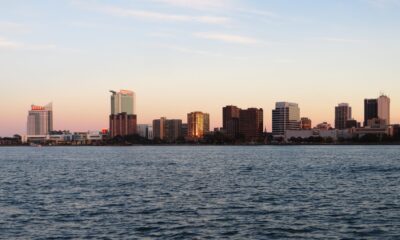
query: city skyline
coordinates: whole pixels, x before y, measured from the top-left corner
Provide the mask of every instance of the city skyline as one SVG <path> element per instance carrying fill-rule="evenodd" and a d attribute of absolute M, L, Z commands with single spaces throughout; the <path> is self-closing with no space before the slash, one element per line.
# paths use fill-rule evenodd
<path fill-rule="evenodd" d="M 264 125 L 271 132 L 271 110 L 278 101 L 288 101 L 298 103 L 301 109 L 301 117 L 307 116 L 316 124 L 326 121 L 334 125 L 335 114 L 333 106 L 346 101 L 352 108 L 353 118 L 362 123 L 364 118 L 364 99 L 378 96 L 384 91 L 391 99 L 391 123 L 400 123 L 400 98 L 393 89 L 400 89 L 398 64 L 400 55 L 399 39 L 400 1 L 369 0 L 318 2 L 307 0 L 295 2 L 285 1 L 204 0 L 94 1 L 65 0 L 61 1 L 39 1 L 20 4 L 13 1 L 4 2 L 0 14 L 0 61 L 2 65 L 0 82 L 2 93 L 0 104 L 3 113 L 1 123 L 0 136 L 10 136 L 16 133 L 23 134 L 26 130 L 26 113 L 31 103 L 44 104 L 51 101 L 55 103 L 54 129 L 72 129 L 78 131 L 96 130 L 108 127 L 109 103 L 108 89 L 131 89 L 135 91 L 138 99 L 136 109 L 139 123 L 151 124 L 152 120 L 164 116 L 175 119 L 186 119 L 186 113 L 199 110 L 210 114 L 211 128 L 222 126 L 221 107 L 230 104 L 247 108 L 255 107 L 264 109 Z"/>

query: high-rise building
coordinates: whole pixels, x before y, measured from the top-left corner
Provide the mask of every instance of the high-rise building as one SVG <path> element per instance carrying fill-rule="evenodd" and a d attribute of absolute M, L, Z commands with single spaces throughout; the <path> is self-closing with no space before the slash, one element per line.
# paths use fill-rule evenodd
<path fill-rule="evenodd" d="M 188 135 L 186 136 L 190 139 L 197 139 L 202 138 L 205 134 L 209 132 L 210 126 L 209 115 L 208 113 L 196 112 L 192 112 L 187 115 Z"/>
<path fill-rule="evenodd" d="M 227 135 L 231 137 L 235 137 L 238 135 L 239 131 L 239 124 L 240 108 L 239 108 L 235 106 L 227 106 L 223 108 L 223 127 L 224 131 Z"/>
<path fill-rule="evenodd" d="M 182 120 L 178 119 L 170 119 L 172 120 L 167 120 L 165 124 L 165 140 L 169 142 L 175 142 L 178 138 L 182 137 Z"/>
<path fill-rule="evenodd" d="M 378 117 L 378 104 L 377 99 L 365 99 L 364 102 L 364 126 L 365 128 L 368 124 L 368 120 L 370 120 Z"/>
<path fill-rule="evenodd" d="M 52 103 L 47 104 L 49 105 L 44 106 L 40 106 L 32 105 L 30 110 L 28 114 L 27 125 L 27 135 L 46 135 L 53 131 L 53 116 Z"/>
<path fill-rule="evenodd" d="M 347 129 L 346 124 L 348 120 L 352 119 L 352 108 L 346 103 L 342 103 L 335 107 L 335 128 L 340 130 Z"/>
<path fill-rule="evenodd" d="M 166 118 L 164 117 L 159 118 L 161 119 L 157 119 L 153 120 L 153 135 L 155 139 L 159 139 L 163 140 L 165 137 L 165 126 Z"/>
<path fill-rule="evenodd" d="M 120 92 L 113 91 L 109 91 L 112 93 L 111 98 L 111 114 L 117 115 L 117 114 L 126 112 L 128 115 L 132 114 L 136 114 L 135 104 L 136 104 L 135 94 L 133 91 L 125 90 L 120 90 Z"/>
<path fill-rule="evenodd" d="M 273 135 L 284 135 L 286 130 L 299 130 L 300 128 L 301 123 L 300 118 L 300 110 L 298 106 L 299 105 L 295 103 L 283 102 L 278 102 L 276 103 L 276 107 L 272 112 L 272 129 Z"/>
<path fill-rule="evenodd" d="M 243 135 L 246 141 L 257 141 L 263 134 L 263 109 L 251 108 L 244 110 L 240 110 L 239 119 L 239 131 L 241 135 Z"/>
<path fill-rule="evenodd" d="M 110 117 L 110 134 L 112 138 L 118 136 L 123 136 L 132 135 L 137 133 L 137 120 L 136 115 L 123 113 L 118 113 L 120 114 L 111 114 Z"/>
<path fill-rule="evenodd" d="M 364 102 L 364 127 L 368 126 L 368 121 L 371 120 L 375 119 L 379 119 L 386 125 L 390 125 L 390 98 L 384 95 L 382 95 L 377 99 L 365 99 Z"/>
<path fill-rule="evenodd" d="M 308 117 L 305 117 L 301 118 L 301 129 L 304 130 L 311 130 L 312 128 L 312 123 L 311 119 L 307 118 Z"/>
<path fill-rule="evenodd" d="M 177 140 L 178 138 L 183 136 L 182 133 L 182 120 L 176 119 L 172 119 L 170 120 L 163 117 L 162 118 L 154 120 L 153 121 L 153 130 L 154 138 L 158 138 L 162 140 L 165 140 L 169 142 L 173 142 Z"/>
<path fill-rule="evenodd" d="M 385 121 L 386 126 L 391 124 L 390 117 L 390 98 L 384 95 L 381 95 L 377 100 L 377 104 L 378 108 L 377 113 L 378 111 L 378 118 L 384 121 Z"/>
<path fill-rule="evenodd" d="M 137 133 L 137 117 L 135 114 L 135 96 L 134 92 L 127 90 L 121 90 L 120 92 L 110 91 L 112 93 L 111 98 L 111 113 L 109 118 L 110 122 L 110 137 L 131 135 Z"/>

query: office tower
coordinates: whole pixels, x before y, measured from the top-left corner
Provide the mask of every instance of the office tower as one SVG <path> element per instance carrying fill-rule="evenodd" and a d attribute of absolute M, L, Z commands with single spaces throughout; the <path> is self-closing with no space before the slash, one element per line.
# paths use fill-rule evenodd
<path fill-rule="evenodd" d="M 379 119 L 386 125 L 390 125 L 390 98 L 384 95 L 382 95 L 377 99 L 365 99 L 364 102 L 364 127 L 369 126 L 368 124 L 368 120 Z"/>
<path fill-rule="evenodd" d="M 155 139 L 159 139 L 163 140 L 165 136 L 165 126 L 166 118 L 164 117 L 159 118 L 161 119 L 157 119 L 153 120 L 153 135 Z"/>
<path fill-rule="evenodd" d="M 209 118 L 209 114 L 200 112 L 192 112 L 187 115 L 188 133 L 187 137 L 190 139 L 197 139 L 202 138 L 205 134 L 209 132 L 210 126 Z"/>
<path fill-rule="evenodd" d="M 300 121 L 300 110 L 298 106 L 299 105 L 295 103 L 283 102 L 278 102 L 276 103 L 276 107 L 272 112 L 272 125 L 273 135 L 284 135 L 286 130 L 299 130 L 301 122 Z"/>
<path fill-rule="evenodd" d="M 110 122 L 110 137 L 131 135 L 137 133 L 137 116 L 133 113 L 135 113 L 134 105 L 135 107 L 135 96 L 134 92 L 126 90 L 121 90 L 120 92 L 110 91 L 112 93 L 111 98 L 111 113 L 109 118 Z"/>
<path fill-rule="evenodd" d="M 240 110 L 238 107 L 234 106 L 227 106 L 223 108 L 223 128 L 226 134 L 227 135 L 231 137 L 235 137 L 238 135 L 239 131 L 239 120 Z"/>
<path fill-rule="evenodd" d="M 368 126 L 368 120 L 370 120 L 378 117 L 378 103 L 377 99 L 365 99 L 364 102 L 364 127 Z"/>
<path fill-rule="evenodd" d="M 117 114 L 126 112 L 128 115 L 132 114 L 136 114 L 136 108 L 135 104 L 136 104 L 135 94 L 133 91 L 125 90 L 120 90 L 120 92 L 116 92 L 111 90 L 110 92 L 112 93 L 111 98 L 111 114 L 117 115 Z"/>
<path fill-rule="evenodd" d="M 154 138 L 158 138 L 169 142 L 173 142 L 177 140 L 178 138 L 183 136 L 182 133 L 182 120 L 176 119 L 172 119 L 170 120 L 163 117 L 162 118 L 154 120 L 153 121 L 153 130 Z"/>
<path fill-rule="evenodd" d="M 136 115 L 123 113 L 118 113 L 120 114 L 111 114 L 110 117 L 110 134 L 112 138 L 118 136 L 124 136 L 136 134 L 137 123 L 137 119 Z"/>
<path fill-rule="evenodd" d="M 263 109 L 251 108 L 250 108 L 246 110 L 240 110 L 239 123 L 239 130 L 240 134 L 244 137 L 246 141 L 256 141 L 263 136 Z"/>
<path fill-rule="evenodd" d="M 377 112 L 378 118 L 384 121 L 386 125 L 390 125 L 390 98 L 384 95 L 381 95 L 377 100 L 377 105 L 378 107 Z"/>
<path fill-rule="evenodd" d="M 172 120 L 167 120 L 165 123 L 165 140 L 169 142 L 173 142 L 177 140 L 178 138 L 182 137 L 182 120 L 176 119 L 170 119 Z"/>
<path fill-rule="evenodd" d="M 346 129 L 346 122 L 351 119 L 352 119 L 352 108 L 346 103 L 342 103 L 335 107 L 335 128 L 341 130 Z"/>
<path fill-rule="evenodd" d="M 28 114 L 27 125 L 27 135 L 46 135 L 53 131 L 53 116 L 52 103 L 47 104 L 49 105 L 44 106 L 40 106 L 32 105 L 30 110 Z"/>
<path fill-rule="evenodd" d="M 307 118 L 308 117 L 305 117 L 301 118 L 301 129 L 304 130 L 308 130 L 312 129 L 312 123 L 311 119 Z"/>

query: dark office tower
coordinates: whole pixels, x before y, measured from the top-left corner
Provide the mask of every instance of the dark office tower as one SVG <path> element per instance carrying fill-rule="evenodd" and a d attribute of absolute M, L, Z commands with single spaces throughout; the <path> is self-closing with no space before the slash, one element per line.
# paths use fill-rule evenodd
<path fill-rule="evenodd" d="M 365 99 L 364 102 L 364 127 L 368 126 L 368 120 L 375 119 L 373 118 L 378 118 L 378 100 L 376 99 Z"/>
<path fill-rule="evenodd" d="M 301 129 L 304 130 L 311 130 L 312 128 L 312 123 L 311 119 L 304 117 L 305 118 L 301 118 Z"/>
<path fill-rule="evenodd" d="M 277 102 L 275 108 L 272 112 L 272 123 L 273 135 L 277 136 L 278 135 L 284 135 L 286 130 L 299 130 L 301 126 L 300 114 L 300 110 L 298 106 L 299 105 L 295 103 L 283 102 Z"/>
<path fill-rule="evenodd" d="M 234 106 L 227 106 L 223 108 L 223 128 L 227 136 L 235 137 L 238 135 L 239 131 L 239 120 L 240 110 L 238 107 Z"/>
<path fill-rule="evenodd" d="M 169 142 L 175 142 L 178 138 L 182 136 L 182 120 L 177 119 L 173 119 L 171 120 L 166 120 L 165 123 L 165 135 L 164 139 Z"/>
<path fill-rule="evenodd" d="M 250 108 L 246 110 L 240 110 L 239 117 L 239 133 L 244 136 L 245 140 L 248 141 L 257 141 L 261 136 L 262 138 L 263 130 L 263 109 L 251 108 Z"/>
<path fill-rule="evenodd" d="M 348 120 L 352 119 L 352 110 L 348 103 L 342 103 L 335 107 L 335 128 L 340 130 L 347 129 L 346 124 Z"/>
<path fill-rule="evenodd" d="M 124 113 L 120 113 L 118 114 L 111 114 L 110 117 L 110 133 L 111 137 L 121 136 L 125 136 L 129 135 L 136 134 L 137 122 L 137 120 L 136 115 Z"/>

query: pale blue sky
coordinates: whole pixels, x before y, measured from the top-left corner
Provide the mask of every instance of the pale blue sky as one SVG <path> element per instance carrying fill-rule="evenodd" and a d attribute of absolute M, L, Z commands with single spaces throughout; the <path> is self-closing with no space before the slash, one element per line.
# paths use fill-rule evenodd
<path fill-rule="evenodd" d="M 96 130 L 108 126 L 109 102 L 108 90 L 130 89 L 136 91 L 139 123 L 150 123 L 152 119 L 162 116 L 185 119 L 187 112 L 199 110 L 211 113 L 212 126 L 218 127 L 221 123 L 221 109 L 224 105 L 233 104 L 243 108 L 252 107 L 263 107 L 265 114 L 265 124 L 269 130 L 271 123 L 271 111 L 276 101 L 291 101 L 300 103 L 302 116 L 311 117 L 315 124 L 324 121 L 333 122 L 333 110 L 335 105 L 341 102 L 351 103 L 356 120 L 362 121 L 363 98 L 377 97 L 380 92 L 388 94 L 392 100 L 392 122 L 400 122 L 400 98 L 398 94 L 400 70 L 400 0 L 175 0 L 153 0 L 85 1 L 81 0 L 49 1 L 0 0 L 0 77 L 1 101 L 0 136 L 25 132 L 27 110 L 31 104 L 44 104 L 53 100 L 55 111 L 55 129 Z"/>

